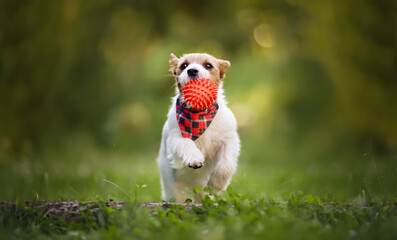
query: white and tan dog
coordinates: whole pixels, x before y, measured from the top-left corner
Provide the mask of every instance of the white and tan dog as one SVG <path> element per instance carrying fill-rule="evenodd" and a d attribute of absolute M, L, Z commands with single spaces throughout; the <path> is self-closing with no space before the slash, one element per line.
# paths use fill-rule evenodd
<path fill-rule="evenodd" d="M 235 172 L 237 167 L 237 162 L 240 150 L 240 142 L 237 130 L 237 125 L 236 120 L 232 112 L 227 106 L 222 85 L 226 70 L 230 65 L 229 61 L 221 60 L 208 54 L 193 53 L 184 55 L 178 59 L 173 53 L 170 56 L 171 71 L 175 77 L 177 86 L 176 91 L 176 96 L 172 98 L 172 104 L 167 116 L 169 116 L 163 128 L 161 144 L 158 160 L 161 175 L 162 197 L 165 201 L 175 197 L 177 202 L 182 202 L 188 197 L 186 193 L 186 188 L 191 189 L 196 186 L 213 188 L 218 192 L 225 190 L 231 181 L 232 176 Z M 181 93 L 182 87 L 192 80 L 199 78 L 207 78 L 214 82 L 218 87 L 218 91 L 217 102 L 219 107 L 217 112 L 210 125 L 202 135 L 194 141 L 189 138 L 183 138 L 177 121 L 176 112 L 176 102 Z M 200 201 L 204 194 L 199 194 L 194 197 L 196 201 Z"/>

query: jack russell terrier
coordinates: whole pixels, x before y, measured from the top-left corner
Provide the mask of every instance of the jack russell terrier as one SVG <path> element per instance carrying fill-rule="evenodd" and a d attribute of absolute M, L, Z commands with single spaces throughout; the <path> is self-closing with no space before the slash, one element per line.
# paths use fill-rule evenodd
<path fill-rule="evenodd" d="M 186 54 L 179 58 L 171 53 L 169 62 L 171 66 L 170 70 L 175 78 L 176 82 L 176 96 L 172 98 L 172 103 L 167 116 L 168 118 L 163 127 L 161 145 L 157 161 L 160 169 L 162 192 L 162 197 L 165 201 L 173 198 L 178 202 L 182 202 L 189 197 L 186 190 L 190 190 L 196 186 L 214 188 L 218 193 L 225 190 L 230 183 L 232 177 L 236 170 L 238 158 L 240 151 L 240 141 L 237 131 L 237 122 L 232 112 L 227 106 L 227 101 L 225 100 L 222 81 L 225 77 L 225 72 L 230 65 L 229 61 L 221 60 L 204 53 L 194 53 Z M 211 108 L 198 112 L 193 112 L 183 102 L 182 89 L 189 81 L 203 78 L 212 80 L 218 87 L 217 99 Z M 204 197 L 204 193 L 195 194 L 193 201 L 199 202 Z M 199 127 L 199 131 L 191 131 Z"/>

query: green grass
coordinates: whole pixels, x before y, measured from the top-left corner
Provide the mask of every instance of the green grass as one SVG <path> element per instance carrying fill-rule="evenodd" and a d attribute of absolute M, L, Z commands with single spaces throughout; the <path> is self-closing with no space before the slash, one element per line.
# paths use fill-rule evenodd
<path fill-rule="evenodd" d="M 154 210 L 137 208 L 137 205 L 131 204 L 118 211 L 107 208 L 102 203 L 102 209 L 97 217 L 88 211 L 79 219 L 68 223 L 62 219 L 55 220 L 51 218 L 40 217 L 32 218 L 34 212 L 30 209 L 25 209 L 25 215 L 6 217 L 6 222 L 1 224 L 7 226 L 1 230 L 0 235 L 8 239 L 375 239 L 396 239 L 397 231 L 395 227 L 397 223 L 396 207 L 393 202 L 376 203 L 368 205 L 350 205 L 345 202 L 337 201 L 330 195 L 326 198 L 314 197 L 310 195 L 305 196 L 301 193 L 292 194 L 285 202 L 252 199 L 248 196 L 229 191 L 219 196 L 215 195 L 214 199 L 206 198 L 202 201 L 203 208 L 194 207 L 192 212 L 186 211 L 183 207 L 175 205 L 165 210 L 159 207 Z"/>
<path fill-rule="evenodd" d="M 82 136 L 63 141 L 61 145 L 53 144 L 41 151 L 24 154 L 19 157 L 11 156 L 0 158 L 0 199 L 9 201 L 36 200 L 92 200 L 103 202 L 108 200 L 127 201 L 131 203 L 119 212 L 103 207 L 100 216 L 96 217 L 87 212 L 81 220 L 68 222 L 41 217 L 30 217 L 33 210 L 29 210 L 23 217 L 14 215 L 6 217 L 0 216 L 0 239 L 207 239 L 364 239 L 397 239 L 397 217 L 395 205 L 397 188 L 395 156 L 380 155 L 369 148 L 363 150 L 347 145 L 343 148 L 328 148 L 328 143 L 312 144 L 306 139 L 304 144 L 281 144 L 277 141 L 247 140 L 242 132 L 242 151 L 238 170 L 227 192 L 213 200 L 220 206 L 214 206 L 211 199 L 204 200 L 204 208 L 189 212 L 179 207 L 152 212 L 148 209 L 137 209 L 134 204 L 146 201 L 161 201 L 159 176 L 156 161 L 158 146 L 153 145 L 141 150 L 133 149 L 129 151 L 122 150 L 115 146 L 108 148 L 98 146 L 89 138 Z"/>

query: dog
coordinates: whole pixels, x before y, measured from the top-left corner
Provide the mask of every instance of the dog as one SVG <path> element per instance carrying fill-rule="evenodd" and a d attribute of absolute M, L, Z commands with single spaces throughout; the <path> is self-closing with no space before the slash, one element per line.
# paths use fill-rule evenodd
<path fill-rule="evenodd" d="M 178 202 L 184 202 L 189 196 L 186 190 L 191 190 L 197 186 L 212 188 L 219 193 L 225 190 L 230 183 L 231 179 L 237 168 L 238 157 L 240 153 L 240 140 L 237 131 L 237 122 L 232 112 L 228 107 L 224 96 L 223 85 L 223 81 L 227 69 L 230 65 L 229 61 L 218 59 L 206 53 L 198 53 L 186 54 L 179 58 L 171 53 L 169 61 L 170 65 L 170 70 L 175 78 L 176 84 L 176 96 L 172 98 L 172 103 L 167 116 L 163 129 L 160 149 L 157 161 L 160 170 L 162 193 L 162 198 L 167 201 L 174 198 Z M 202 78 L 209 79 L 215 83 L 218 88 L 217 99 L 212 109 L 212 118 L 210 124 L 198 138 L 189 138 L 186 134 L 182 134 L 179 119 L 180 108 L 187 109 L 183 104 L 182 88 L 189 82 L 193 80 Z M 205 196 L 205 193 L 201 192 L 193 196 L 193 201 L 198 202 Z"/>

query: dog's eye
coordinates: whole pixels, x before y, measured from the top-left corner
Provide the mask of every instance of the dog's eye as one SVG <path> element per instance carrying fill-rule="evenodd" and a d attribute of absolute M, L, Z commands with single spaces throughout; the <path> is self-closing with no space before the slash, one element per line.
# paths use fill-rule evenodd
<path fill-rule="evenodd" d="M 183 70 L 189 65 L 187 63 L 183 63 L 180 67 L 181 70 Z"/>
<path fill-rule="evenodd" d="M 207 63 L 204 65 L 206 69 L 211 69 L 214 67 L 209 63 Z"/>

